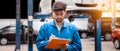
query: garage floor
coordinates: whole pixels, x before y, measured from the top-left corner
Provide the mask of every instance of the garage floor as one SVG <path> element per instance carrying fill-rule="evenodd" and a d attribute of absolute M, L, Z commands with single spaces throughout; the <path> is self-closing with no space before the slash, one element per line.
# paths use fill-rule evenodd
<path fill-rule="evenodd" d="M 86 39 L 81 39 L 82 43 L 83 50 L 81 51 L 94 51 L 94 38 L 88 38 Z M 102 51 L 120 51 L 120 50 L 115 49 L 112 42 L 110 41 L 102 41 Z M 6 45 L 0 45 L 0 51 L 14 51 L 15 45 L 16 44 L 10 44 Z M 28 51 L 28 45 L 26 44 L 22 44 L 21 47 L 21 51 Z M 37 51 L 36 45 L 34 43 L 33 47 L 34 45 L 33 51 Z"/>

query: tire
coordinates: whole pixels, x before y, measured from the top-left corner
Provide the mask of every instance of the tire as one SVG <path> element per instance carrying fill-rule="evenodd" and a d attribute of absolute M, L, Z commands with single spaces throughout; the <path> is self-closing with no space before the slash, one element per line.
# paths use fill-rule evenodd
<path fill-rule="evenodd" d="M 117 39 L 115 39 L 114 42 L 114 46 L 116 49 L 120 49 L 120 41 Z"/>
<path fill-rule="evenodd" d="M 5 45 L 9 42 L 8 41 L 6 38 L 1 38 L 0 40 L 0 44 Z"/>
<path fill-rule="evenodd" d="M 87 34 L 85 33 L 81 33 L 81 38 L 86 39 L 87 38 Z"/>
<path fill-rule="evenodd" d="M 104 36 L 104 40 L 109 41 L 110 41 L 112 37 L 110 33 L 106 33 Z"/>

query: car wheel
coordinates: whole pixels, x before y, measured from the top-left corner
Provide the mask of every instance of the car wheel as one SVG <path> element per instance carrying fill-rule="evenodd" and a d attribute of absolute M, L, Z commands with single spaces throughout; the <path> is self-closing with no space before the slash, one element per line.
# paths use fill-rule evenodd
<path fill-rule="evenodd" d="M 120 49 L 120 41 L 117 39 L 116 38 L 114 42 L 114 46 L 116 49 Z"/>
<path fill-rule="evenodd" d="M 86 37 L 87 39 L 87 34 L 85 33 L 81 33 L 81 38 L 85 39 Z"/>
<path fill-rule="evenodd" d="M 0 42 L 2 45 L 6 45 L 8 42 L 9 41 L 5 38 L 1 38 L 0 41 Z"/>
<path fill-rule="evenodd" d="M 111 36 L 110 33 L 106 33 L 104 36 L 104 40 L 109 41 L 111 40 Z"/>

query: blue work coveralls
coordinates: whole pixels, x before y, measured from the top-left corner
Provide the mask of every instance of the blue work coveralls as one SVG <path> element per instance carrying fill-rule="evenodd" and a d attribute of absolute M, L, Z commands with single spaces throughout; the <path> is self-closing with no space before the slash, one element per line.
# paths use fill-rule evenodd
<path fill-rule="evenodd" d="M 42 25 L 40 29 L 36 40 L 36 44 L 38 51 L 58 51 L 58 49 L 46 49 L 45 47 L 48 43 L 49 42 L 49 38 L 52 34 L 59 38 L 70 39 L 71 41 L 68 45 L 68 49 L 66 50 L 71 51 L 82 51 L 82 46 L 79 34 L 77 28 L 72 24 L 65 21 L 63 22 L 60 32 L 58 31 L 54 20 L 50 22 L 48 22 Z M 60 49 L 59 49 L 59 51 L 64 51 Z"/>

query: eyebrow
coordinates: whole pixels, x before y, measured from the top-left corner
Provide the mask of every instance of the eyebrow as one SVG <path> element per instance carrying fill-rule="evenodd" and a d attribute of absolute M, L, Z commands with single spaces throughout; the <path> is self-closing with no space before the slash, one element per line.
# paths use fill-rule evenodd
<path fill-rule="evenodd" d="M 62 12 L 58 13 L 60 12 L 55 12 L 56 15 L 59 15 L 57 14 L 62 15 L 64 13 Z"/>

